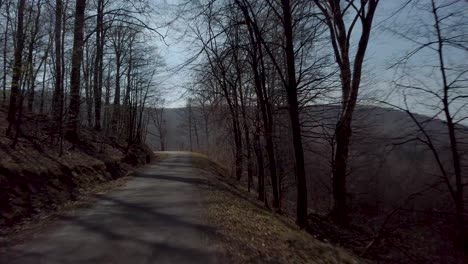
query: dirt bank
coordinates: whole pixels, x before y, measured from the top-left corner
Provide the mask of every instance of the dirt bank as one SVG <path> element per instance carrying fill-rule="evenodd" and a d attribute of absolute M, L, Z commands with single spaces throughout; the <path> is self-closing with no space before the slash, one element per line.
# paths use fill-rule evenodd
<path fill-rule="evenodd" d="M 60 141 L 55 131 L 51 128 L 54 124 L 44 116 L 30 115 L 26 119 L 22 127 L 22 134 L 16 146 L 12 148 L 12 139 L 4 136 L 6 123 L 0 124 L 0 229 L 13 226 L 24 219 L 46 211 L 53 211 L 63 203 L 74 200 L 89 188 L 127 175 L 133 168 L 151 161 L 153 153 L 145 144 L 136 144 L 129 147 L 125 142 L 120 142 L 106 136 L 105 132 L 98 132 L 85 128 L 81 129 L 81 143 L 74 146 L 66 141 Z M 6 109 L 0 109 L 0 119 L 4 119 Z"/>

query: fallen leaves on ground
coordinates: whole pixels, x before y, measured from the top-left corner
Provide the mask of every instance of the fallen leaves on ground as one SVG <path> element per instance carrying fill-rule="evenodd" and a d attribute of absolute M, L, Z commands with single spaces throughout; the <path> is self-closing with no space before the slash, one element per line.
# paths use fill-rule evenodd
<path fill-rule="evenodd" d="M 228 184 L 221 179 L 213 179 L 213 186 L 205 188 L 208 201 L 208 218 L 218 229 L 219 238 L 223 240 L 230 263 L 339 263 L 361 263 L 365 262 L 354 256 L 343 249 L 322 242 L 296 227 L 290 218 L 275 214 L 265 208 L 249 194 Z"/>

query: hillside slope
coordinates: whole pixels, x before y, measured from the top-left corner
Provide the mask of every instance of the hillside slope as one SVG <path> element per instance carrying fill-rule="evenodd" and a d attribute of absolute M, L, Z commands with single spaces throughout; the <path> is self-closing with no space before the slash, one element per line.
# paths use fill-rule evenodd
<path fill-rule="evenodd" d="M 351 200 L 362 206 L 356 210 L 366 210 L 374 215 L 380 210 L 393 207 L 402 197 L 406 197 L 422 189 L 437 180 L 437 168 L 432 154 L 424 143 L 414 140 L 421 134 L 407 113 L 397 110 L 372 106 L 359 106 L 356 111 L 353 126 L 353 133 L 350 157 L 349 191 Z M 303 127 L 306 168 L 309 179 L 309 190 L 312 200 L 319 200 L 324 203 L 314 203 L 314 210 L 321 212 L 327 211 L 330 203 L 330 162 L 331 152 L 330 143 L 339 109 L 332 106 L 313 106 L 303 110 Z M 212 157 L 223 160 L 225 156 L 230 157 L 232 149 L 231 137 L 225 128 L 229 126 L 225 113 L 213 111 L 210 115 L 208 139 L 204 131 L 204 123 L 201 116 L 194 116 L 194 128 L 192 132 L 192 150 L 207 153 L 217 153 Z M 189 132 L 187 128 L 187 112 L 184 108 L 164 109 L 167 133 L 166 140 L 166 150 L 190 150 Z M 289 134 L 281 132 L 287 130 L 288 125 L 286 113 L 279 111 L 274 115 L 284 115 L 284 123 L 274 125 L 279 137 L 275 139 L 277 146 L 285 149 L 278 155 L 286 168 L 285 187 L 286 196 L 295 199 L 295 192 L 289 192 L 290 180 L 293 176 L 289 167 L 292 162 L 290 144 L 283 144 L 291 140 Z M 450 153 L 446 128 L 443 121 L 436 119 L 426 123 L 425 127 L 439 148 L 444 162 L 450 162 Z M 447 207 L 444 201 L 449 198 L 445 189 L 437 193 L 428 193 L 421 198 L 414 201 L 414 206 L 421 208 Z M 468 128 L 460 125 L 458 134 L 461 148 L 468 146 Z M 159 138 L 149 135 L 146 140 L 154 149 L 159 149 Z M 463 155 L 462 162 L 468 165 L 468 155 Z M 416 115 L 421 121 L 429 118 L 421 115 Z M 154 126 L 150 123 L 149 130 L 154 132 Z"/>
<path fill-rule="evenodd" d="M 47 117 L 33 114 L 25 114 L 18 143 L 13 149 L 12 139 L 5 136 L 7 122 L 0 122 L 0 185 L 0 228 L 14 225 L 24 219 L 45 211 L 52 211 L 65 202 L 76 199 L 84 190 L 126 175 L 129 171 L 133 167 L 149 162 L 152 157 L 152 151 L 144 145 L 127 146 L 108 137 L 105 134 L 84 128 L 81 129 L 81 144 L 74 146 L 66 140 L 62 141 L 58 140 L 58 131 L 53 128 L 53 124 Z M 0 108 L 0 120 L 6 120 L 6 108 Z"/>

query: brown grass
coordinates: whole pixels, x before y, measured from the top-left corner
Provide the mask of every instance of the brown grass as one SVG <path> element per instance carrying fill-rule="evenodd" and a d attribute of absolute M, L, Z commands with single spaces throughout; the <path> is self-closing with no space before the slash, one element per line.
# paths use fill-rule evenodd
<path fill-rule="evenodd" d="M 344 249 L 320 241 L 304 231 L 297 228 L 292 219 L 281 215 L 275 214 L 268 210 L 249 193 L 242 189 L 235 186 L 228 180 L 222 176 L 223 168 L 213 162 L 203 161 L 203 156 L 197 155 L 200 165 L 215 167 L 207 170 L 213 171 L 216 176 L 209 179 L 210 183 L 203 191 L 208 200 L 207 216 L 210 223 L 217 227 L 219 237 L 226 251 L 229 263 L 361 263 L 367 263 L 360 259 Z"/>

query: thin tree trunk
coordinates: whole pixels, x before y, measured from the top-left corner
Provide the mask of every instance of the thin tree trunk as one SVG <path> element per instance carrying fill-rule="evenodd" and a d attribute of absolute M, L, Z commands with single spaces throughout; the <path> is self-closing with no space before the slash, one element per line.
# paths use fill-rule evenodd
<path fill-rule="evenodd" d="M 14 58 L 13 73 L 11 87 L 10 102 L 7 120 L 9 123 L 6 133 L 7 137 L 11 135 L 11 131 L 15 122 L 17 122 L 16 118 L 17 112 L 17 101 L 19 97 L 21 102 L 21 93 L 20 89 L 22 72 L 22 54 L 24 47 L 24 22 L 25 0 L 19 0 L 18 5 L 17 12 L 17 16 L 16 41 L 16 45 L 14 53 Z"/>
<path fill-rule="evenodd" d="M 3 86 L 2 101 L 4 105 L 6 102 L 6 86 L 8 59 L 7 61 L 8 53 L 8 40 L 9 34 L 10 20 L 9 8 L 10 10 L 10 3 L 9 0 L 6 4 L 6 20 L 4 37 L 3 54 L 3 83 L 2 81 Z"/>
<path fill-rule="evenodd" d="M 265 192 L 264 181 L 265 177 L 264 166 L 264 158 L 262 149 L 260 141 L 260 119 L 257 110 L 256 119 L 256 127 L 254 135 L 254 140 L 253 144 L 254 150 L 256 156 L 257 162 L 258 181 L 257 184 L 258 200 L 266 202 L 265 203 L 266 206 L 267 204 L 267 200 L 265 196 Z"/>
<path fill-rule="evenodd" d="M 64 96 L 63 85 L 63 73 L 62 42 L 62 30 L 63 8 L 63 4 L 62 0 L 56 0 L 55 21 L 54 44 L 55 42 L 55 90 L 54 88 L 52 107 L 53 108 L 52 112 L 54 119 L 58 125 L 62 126 L 63 100 Z"/>
<path fill-rule="evenodd" d="M 92 119 L 93 99 L 91 89 L 91 78 L 92 78 L 90 73 L 91 71 L 91 63 L 88 63 L 91 61 L 89 55 L 89 45 L 87 45 L 85 50 L 85 54 L 86 62 L 83 66 L 83 75 L 85 92 L 86 110 L 86 115 L 87 125 L 88 127 L 92 127 Z"/>
<path fill-rule="evenodd" d="M 301 128 L 299 117 L 299 112 L 297 94 L 297 88 L 294 51 L 293 38 L 293 27 L 291 13 L 290 0 L 282 0 L 283 14 L 283 19 L 286 41 L 286 54 L 288 78 L 288 82 L 287 93 L 292 132 L 296 166 L 297 190 L 297 201 L 296 222 L 299 227 L 304 228 L 308 226 L 307 211 L 308 207 L 307 202 L 307 189 L 305 171 L 304 155 L 302 143 Z"/>
<path fill-rule="evenodd" d="M 456 130 L 452 115 L 450 110 L 449 91 L 450 88 L 446 70 L 444 55 L 444 41 L 440 27 L 440 20 L 437 7 L 434 0 L 431 1 L 432 7 L 432 11 L 435 23 L 434 25 L 437 35 L 438 48 L 437 46 L 439 65 L 439 69 L 441 74 L 444 94 L 443 95 L 443 109 L 445 116 L 450 143 L 450 147 L 452 156 L 452 161 L 455 177 L 455 199 L 456 215 L 458 227 L 458 236 L 459 242 L 463 245 L 463 249 L 465 253 L 465 258 L 468 258 L 468 236 L 465 224 L 464 207 L 464 187 L 462 177 L 462 169 L 458 144 L 456 134 Z"/>
<path fill-rule="evenodd" d="M 128 122 L 123 124 L 127 130 L 124 132 L 128 133 L 126 134 L 128 141 L 128 146 L 130 146 L 132 137 L 131 135 L 132 133 L 132 115 L 132 111 L 131 98 L 130 99 L 131 93 L 131 84 L 132 78 L 131 78 L 133 62 L 132 43 L 131 41 L 130 43 L 129 52 L 129 56 L 127 72 L 127 81 L 125 94 L 124 101 L 124 105 L 125 111 L 128 111 L 128 115 L 126 115 L 126 119 L 125 122 Z"/>
<path fill-rule="evenodd" d="M 95 117 L 95 123 L 94 128 L 97 130 L 101 130 L 101 119 L 102 93 L 103 71 L 103 54 L 104 42 L 103 19 L 103 10 L 104 6 L 103 0 L 98 0 L 98 5 L 96 25 L 96 55 L 94 67 L 94 85 Z"/>
<path fill-rule="evenodd" d="M 37 39 L 37 36 L 39 32 L 40 19 L 41 15 L 41 1 L 39 0 L 37 2 L 37 12 L 34 23 L 34 26 L 31 33 L 31 37 L 28 49 L 28 64 L 29 68 L 28 73 L 28 87 L 27 91 L 28 95 L 28 111 L 33 113 L 33 107 L 35 96 L 35 82 L 37 75 L 37 73 L 40 69 L 48 52 L 48 46 L 45 55 L 41 60 L 41 62 L 36 73 L 34 70 L 34 60 L 33 55 L 34 49 L 34 45 Z"/>
<path fill-rule="evenodd" d="M 273 204 L 272 205 L 275 210 L 281 210 L 280 207 L 278 186 L 277 175 L 277 170 L 276 157 L 274 149 L 273 134 L 273 118 L 270 103 L 268 99 L 268 94 L 266 88 L 266 79 L 265 66 L 263 58 L 262 46 L 258 45 L 258 48 L 262 74 L 258 81 L 259 81 L 260 94 L 260 98 L 264 98 L 261 101 L 261 105 L 262 116 L 265 133 L 267 155 L 268 159 L 269 165 L 270 176 L 272 184 Z"/>
<path fill-rule="evenodd" d="M 247 172 L 248 188 L 249 192 L 252 184 L 253 174 L 253 166 L 251 144 L 249 127 L 247 122 L 246 111 L 244 100 L 242 93 L 241 94 L 241 101 L 243 120 L 244 132 L 246 145 L 247 155 Z"/>
<path fill-rule="evenodd" d="M 277 178 L 276 159 L 274 150 L 273 135 L 273 119 L 266 89 L 266 85 L 265 66 L 263 58 L 263 52 L 261 44 L 256 37 L 257 35 L 254 31 L 254 26 L 249 16 L 247 9 L 238 1 L 237 1 L 240 8 L 241 8 L 245 18 L 246 18 L 249 35 L 252 45 L 252 69 L 254 77 L 255 92 L 256 92 L 260 108 L 265 136 L 268 161 L 270 174 L 270 178 L 272 183 L 273 206 L 276 210 L 280 210 L 278 187 Z"/>
<path fill-rule="evenodd" d="M 47 48 L 44 55 L 42 60 L 41 61 L 41 65 L 44 65 L 44 67 L 42 79 L 42 87 L 41 91 L 40 102 L 39 112 L 42 116 L 44 109 L 44 102 L 45 90 L 47 71 L 47 61 L 49 57 L 50 50 L 52 46 L 53 38 L 53 34 L 49 34 L 48 45 L 47 43 Z M 40 66 L 39 68 L 35 75 L 33 79 L 35 80 L 37 75 L 39 72 Z"/>
<path fill-rule="evenodd" d="M 236 178 L 239 182 L 243 174 L 243 152 L 242 133 L 239 121 L 239 107 L 237 91 L 237 85 L 233 85 L 232 90 L 233 94 L 233 98 L 231 106 L 231 110 L 235 142 L 235 168 Z"/>
<path fill-rule="evenodd" d="M 104 126 L 107 134 L 109 132 L 110 124 L 109 126 L 110 114 L 110 96 L 111 98 L 110 91 L 110 81 L 111 69 L 109 64 L 108 74 L 106 80 L 106 84 L 105 105 L 104 124 Z"/>
<path fill-rule="evenodd" d="M 121 62 L 121 58 L 120 49 L 119 51 L 117 47 L 115 50 L 116 58 L 116 65 L 115 86 L 114 98 L 113 111 L 111 124 L 113 132 L 117 129 L 118 120 L 120 116 L 120 104 L 121 98 L 120 100 L 121 94 L 120 88 Z"/>
<path fill-rule="evenodd" d="M 33 65 L 33 53 L 34 49 L 33 40 L 30 40 L 28 51 L 27 62 L 26 64 L 28 69 L 26 75 L 27 79 L 27 83 L 26 94 L 28 98 L 27 103 L 27 108 L 28 112 L 32 112 L 33 110 L 34 94 L 35 87 L 34 89 L 34 84 L 35 82 L 33 78 L 33 70 L 34 72 Z"/>
<path fill-rule="evenodd" d="M 159 136 L 160 146 L 161 151 L 165 151 L 165 121 L 163 118 L 163 113 L 164 109 L 162 107 L 159 111 L 159 113 L 155 113 L 160 116 L 155 117 L 159 120 L 158 123 Z M 158 111 L 157 109 L 156 111 Z"/>
<path fill-rule="evenodd" d="M 42 79 L 42 88 L 41 93 L 40 108 L 39 112 L 42 116 L 44 114 L 44 110 L 45 92 L 46 83 L 47 71 L 47 65 L 46 66 L 45 64 Z M 44 59 L 47 60 L 47 57 L 46 55 L 46 59 Z M 46 65 L 47 63 L 47 61 L 46 61 Z M 48 84 L 48 81 L 47 82 Z"/>

